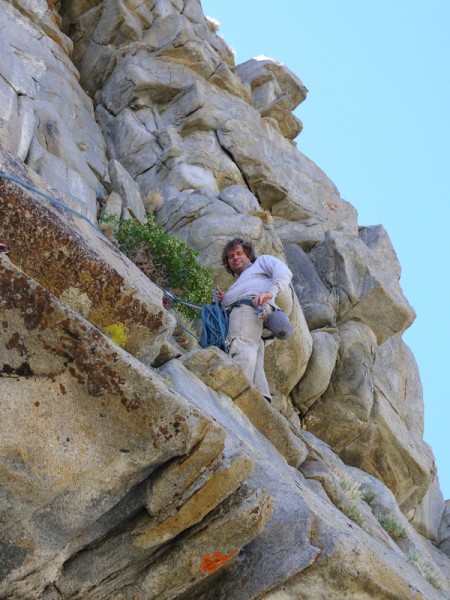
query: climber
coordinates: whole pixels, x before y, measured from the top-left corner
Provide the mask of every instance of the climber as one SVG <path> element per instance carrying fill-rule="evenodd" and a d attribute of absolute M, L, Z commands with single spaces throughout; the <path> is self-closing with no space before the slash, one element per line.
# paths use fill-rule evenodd
<path fill-rule="evenodd" d="M 252 242 L 241 238 L 234 238 L 225 245 L 222 254 L 222 262 L 228 272 L 238 278 L 226 292 L 216 288 L 216 297 L 218 302 L 229 311 L 229 327 L 227 339 L 230 355 L 239 363 L 247 377 L 265 397 L 270 403 L 272 399 L 264 370 L 264 342 L 262 336 L 264 320 L 270 312 L 278 308 L 275 302 L 276 295 L 285 290 L 290 284 L 292 277 L 291 271 L 283 262 L 271 255 L 262 255 L 256 258 Z"/>

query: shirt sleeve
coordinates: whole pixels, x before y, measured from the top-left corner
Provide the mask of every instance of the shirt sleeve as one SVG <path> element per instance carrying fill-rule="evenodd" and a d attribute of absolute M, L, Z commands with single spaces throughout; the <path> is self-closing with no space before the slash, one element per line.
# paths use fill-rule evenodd
<path fill-rule="evenodd" d="M 280 260 L 275 257 L 268 255 L 262 255 L 260 258 L 260 264 L 271 280 L 268 291 L 272 293 L 273 299 L 281 292 L 283 292 L 289 285 L 293 277 L 291 270 Z"/>

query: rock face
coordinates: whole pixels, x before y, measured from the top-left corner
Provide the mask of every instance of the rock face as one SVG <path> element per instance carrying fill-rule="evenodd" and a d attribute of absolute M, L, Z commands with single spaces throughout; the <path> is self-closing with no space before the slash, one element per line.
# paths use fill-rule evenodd
<path fill-rule="evenodd" d="M 203 14 L 199 0 L 59 0 L 0 0 L 0 239 L 10 242 L 10 254 L 0 254 L 0 445 L 2 484 L 0 494 L 0 597 L 20 600 L 222 598 L 236 599 L 267 598 L 439 599 L 450 592 L 449 508 L 440 491 L 432 451 L 423 440 L 423 402 L 418 366 L 401 336 L 416 316 L 400 288 L 400 267 L 386 231 L 381 226 L 358 228 L 356 212 L 317 165 L 299 152 L 293 141 L 303 126 L 291 111 L 306 98 L 306 86 L 284 65 L 264 55 L 235 66 L 232 52 Z M 231 282 L 219 259 L 225 241 L 237 235 L 253 240 L 258 253 L 270 253 L 286 261 L 294 274 L 292 286 L 278 298 L 296 330 L 288 342 L 275 341 L 266 351 L 266 369 L 274 403 L 269 405 L 230 358 L 215 347 L 184 353 L 172 336 L 176 321 L 162 306 L 162 292 L 100 232 L 97 219 L 109 214 L 145 222 L 147 211 L 154 211 L 158 223 L 199 252 L 199 260 L 214 271 L 215 283 L 225 289 Z"/>

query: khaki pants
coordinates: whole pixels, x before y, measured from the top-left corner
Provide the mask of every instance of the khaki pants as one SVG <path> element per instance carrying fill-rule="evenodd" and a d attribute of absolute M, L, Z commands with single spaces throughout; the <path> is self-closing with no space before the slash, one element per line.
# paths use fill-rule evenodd
<path fill-rule="evenodd" d="M 263 327 L 263 321 L 256 316 L 254 308 L 246 305 L 243 305 L 232 309 L 229 319 L 229 327 L 227 339 L 230 355 L 241 367 L 247 377 L 265 397 L 271 398 L 270 392 L 264 370 L 264 343 L 261 338 Z"/>

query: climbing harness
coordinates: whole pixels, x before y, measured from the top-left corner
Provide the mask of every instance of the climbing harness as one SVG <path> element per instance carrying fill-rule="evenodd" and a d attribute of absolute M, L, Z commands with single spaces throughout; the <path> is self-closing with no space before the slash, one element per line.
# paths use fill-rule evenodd
<path fill-rule="evenodd" d="M 2 242 L 4 243 L 0 243 L 0 253 L 7 254 L 9 253 L 9 249 L 8 244 L 7 242 Z"/>
<path fill-rule="evenodd" d="M 201 318 L 202 324 L 202 331 L 200 339 L 194 334 L 177 321 L 178 325 L 184 330 L 197 339 L 199 345 L 203 348 L 211 346 L 216 346 L 227 354 L 228 348 L 226 338 L 228 331 L 228 313 L 217 301 L 216 289 L 214 289 L 214 300 L 212 304 L 206 305 L 191 302 L 180 298 L 168 290 L 158 286 L 164 293 L 164 300 L 169 304 L 172 302 L 180 303 L 187 307 L 194 313 L 196 317 Z"/>
<path fill-rule="evenodd" d="M 3 172 L 0 172 L 0 178 L 12 181 L 33 192 L 45 198 L 54 204 L 79 217 L 83 219 L 89 223 L 99 233 L 103 234 L 100 230 L 89 218 L 60 201 L 42 192 L 36 188 L 19 179 L 18 179 Z"/>

